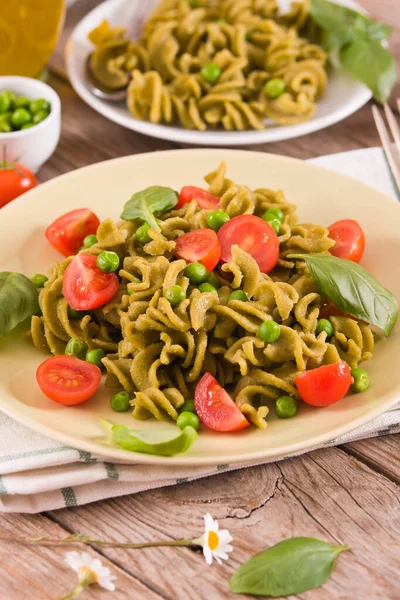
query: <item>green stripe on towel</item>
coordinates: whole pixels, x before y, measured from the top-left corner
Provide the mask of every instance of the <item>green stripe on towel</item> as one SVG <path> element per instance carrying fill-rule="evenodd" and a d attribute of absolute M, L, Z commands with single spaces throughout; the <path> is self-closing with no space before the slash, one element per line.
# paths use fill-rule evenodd
<path fill-rule="evenodd" d="M 117 480 L 119 479 L 119 474 L 114 464 L 112 463 L 105 462 L 104 464 L 107 474 L 108 479 Z"/>
<path fill-rule="evenodd" d="M 65 506 L 68 508 L 77 506 L 77 502 L 76 498 L 75 493 L 72 487 L 61 488 L 61 492 L 63 496 L 65 502 Z"/>
<path fill-rule="evenodd" d="M 8 493 L 3 480 L 1 476 L 0 477 L 0 496 L 3 495 L 7 495 Z"/>

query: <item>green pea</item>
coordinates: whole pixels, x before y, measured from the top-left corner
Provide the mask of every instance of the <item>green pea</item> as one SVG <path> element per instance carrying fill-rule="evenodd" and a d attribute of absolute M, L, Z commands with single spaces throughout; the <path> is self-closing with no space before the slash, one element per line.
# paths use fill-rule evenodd
<path fill-rule="evenodd" d="M 199 417 L 195 414 L 191 412 L 185 411 L 180 414 L 177 419 L 176 424 L 182 431 L 185 427 L 190 426 L 196 430 L 198 430 L 200 426 L 200 421 Z"/>
<path fill-rule="evenodd" d="M 4 113 L 10 110 L 11 106 L 11 101 L 6 92 L 2 92 L 1 94 L 0 92 L 0 113 Z"/>
<path fill-rule="evenodd" d="M 252 40 L 252 33 L 249 31 L 247 31 L 245 37 L 245 38 L 247 42 L 251 42 Z"/>
<path fill-rule="evenodd" d="M 284 214 L 282 210 L 278 208 L 269 208 L 265 213 L 262 218 L 267 221 L 268 221 L 272 218 L 276 218 L 280 220 L 282 223 L 284 216 Z"/>
<path fill-rule="evenodd" d="M 17 108 L 13 113 L 11 117 L 11 122 L 14 127 L 18 129 L 19 129 L 24 125 L 28 123 L 32 120 L 32 116 L 31 114 L 27 109 L 23 108 Z"/>
<path fill-rule="evenodd" d="M 217 290 L 212 284 L 208 283 L 203 283 L 197 287 L 201 293 L 218 293 Z"/>
<path fill-rule="evenodd" d="M 5 121 L 10 123 L 11 121 L 11 117 L 13 113 L 12 111 L 7 111 L 3 113 L 0 113 L 0 121 Z"/>
<path fill-rule="evenodd" d="M 184 269 L 184 274 L 189 280 L 192 285 L 198 285 L 205 282 L 207 278 L 208 272 L 206 268 L 200 263 L 191 263 Z"/>
<path fill-rule="evenodd" d="M 112 396 L 110 400 L 111 407 L 114 411 L 119 412 L 125 412 L 129 410 L 130 406 L 131 397 L 129 393 L 125 391 L 121 391 Z"/>
<path fill-rule="evenodd" d="M 92 234 L 86 236 L 83 241 L 83 246 L 86 250 L 87 249 L 91 247 L 96 244 L 97 244 L 98 240 L 96 236 L 97 235 Z"/>
<path fill-rule="evenodd" d="M 217 210 L 211 211 L 207 217 L 207 224 L 210 229 L 217 231 L 221 228 L 223 224 L 230 220 L 229 215 L 225 212 L 219 209 Z"/>
<path fill-rule="evenodd" d="M 48 113 L 45 111 L 38 111 L 38 112 L 34 114 L 32 119 L 33 123 L 38 124 L 45 120 L 48 116 Z"/>
<path fill-rule="evenodd" d="M 281 222 L 279 219 L 275 218 L 271 218 L 269 219 L 264 219 L 273 229 L 277 235 L 279 235 L 281 226 Z"/>
<path fill-rule="evenodd" d="M 367 371 L 361 368 L 355 368 L 351 370 L 351 374 L 354 379 L 354 382 L 351 387 L 352 391 L 359 393 L 364 391 L 368 389 L 369 385 L 369 377 Z"/>
<path fill-rule="evenodd" d="M 327 333 L 327 338 L 330 338 L 333 334 L 333 327 L 331 323 L 328 319 L 321 319 L 319 320 L 318 321 L 316 331 L 316 335 L 318 335 L 323 332 Z"/>
<path fill-rule="evenodd" d="M 96 262 L 97 265 L 103 272 L 108 273 L 115 272 L 119 267 L 120 260 L 119 256 L 115 252 L 109 251 L 104 251 L 98 255 Z"/>
<path fill-rule="evenodd" d="M 179 305 L 186 297 L 186 292 L 181 286 L 177 285 L 172 285 L 165 291 L 164 296 L 170 303 L 172 307 Z"/>
<path fill-rule="evenodd" d="M 208 272 L 207 278 L 206 279 L 206 283 L 210 284 L 211 285 L 216 289 L 219 289 L 220 287 L 220 283 L 216 275 L 212 272 Z"/>
<path fill-rule="evenodd" d="M 29 129 L 35 126 L 36 124 L 37 123 L 30 122 L 25 124 L 19 129 L 24 130 Z"/>
<path fill-rule="evenodd" d="M 89 350 L 86 354 L 86 361 L 97 366 L 101 369 L 103 367 L 102 360 L 105 356 L 105 352 L 101 349 L 91 349 L 93 350 Z"/>
<path fill-rule="evenodd" d="M 9 99 L 12 107 L 14 106 L 14 103 L 16 99 L 16 94 L 13 92 L 9 90 L 6 90 L 1 93 L 4 95 Z"/>
<path fill-rule="evenodd" d="M 219 78 L 221 75 L 221 69 L 214 63 L 210 63 L 202 67 L 200 74 L 203 79 L 207 82 L 212 84 L 216 82 Z"/>
<path fill-rule="evenodd" d="M 227 24 L 227 20 L 224 18 L 220 18 L 215 22 L 218 24 Z"/>
<path fill-rule="evenodd" d="M 248 302 L 249 298 L 243 290 L 236 290 L 229 295 L 227 302 L 228 304 L 233 300 L 235 300 L 244 302 Z"/>
<path fill-rule="evenodd" d="M 196 412 L 194 401 L 193 399 L 189 399 L 184 402 L 184 403 L 179 409 L 179 411 L 180 413 L 185 412 L 197 413 Z"/>
<path fill-rule="evenodd" d="M 193 9 L 197 7 L 197 1 L 195 0 L 187 0 L 188 3 L 190 7 L 191 8 Z"/>
<path fill-rule="evenodd" d="M 30 278 L 33 284 L 38 288 L 42 288 L 44 285 L 47 280 L 48 282 L 48 277 L 44 276 L 46 275 L 39 274 L 35 274 Z"/>
<path fill-rule="evenodd" d="M 288 396 L 280 396 L 276 401 L 276 413 L 279 418 L 291 418 L 296 414 L 297 410 L 297 401 L 295 398 Z"/>
<path fill-rule="evenodd" d="M 18 96 L 14 99 L 13 104 L 13 105 L 15 109 L 20 108 L 27 108 L 28 110 L 31 101 L 30 100 L 29 98 L 22 96 Z"/>
<path fill-rule="evenodd" d="M 139 243 L 143 245 L 148 243 L 152 241 L 152 239 L 149 235 L 148 232 L 150 228 L 150 226 L 148 223 L 144 223 L 137 229 L 136 234 L 136 238 Z"/>
<path fill-rule="evenodd" d="M 282 78 L 274 78 L 265 83 L 264 91 L 267 96 L 271 98 L 276 98 L 282 95 L 286 88 L 286 84 Z"/>
<path fill-rule="evenodd" d="M 46 111 L 44 112 L 49 113 L 51 108 L 50 103 L 44 99 L 36 99 L 38 100 L 31 101 L 29 107 L 31 113 L 35 114 L 41 111 Z"/>
<path fill-rule="evenodd" d="M 13 131 L 13 129 L 10 123 L 6 121 L 0 121 L 0 133 L 9 133 Z"/>
<path fill-rule="evenodd" d="M 85 358 L 88 348 L 87 344 L 81 340 L 77 338 L 71 338 L 68 342 L 65 349 L 65 355 L 72 356 L 81 359 Z"/>
<path fill-rule="evenodd" d="M 68 304 L 67 313 L 69 318 L 72 319 L 76 319 L 81 318 L 79 317 L 85 313 L 78 311 L 77 311 L 70 306 Z"/>
<path fill-rule="evenodd" d="M 270 321 L 265 321 L 261 324 L 259 328 L 258 335 L 264 342 L 270 343 L 274 342 L 279 339 L 281 331 L 280 330 L 280 326 L 274 320 L 268 320 Z"/>

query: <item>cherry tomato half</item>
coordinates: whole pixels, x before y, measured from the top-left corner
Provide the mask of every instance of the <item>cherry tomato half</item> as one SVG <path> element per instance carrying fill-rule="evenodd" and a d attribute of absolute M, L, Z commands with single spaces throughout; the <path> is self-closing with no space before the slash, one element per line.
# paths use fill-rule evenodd
<path fill-rule="evenodd" d="M 333 364 L 319 367 L 309 371 L 305 371 L 296 377 L 295 383 L 302 400 L 308 404 L 318 407 L 324 407 L 335 403 L 342 399 L 347 393 L 353 381 L 349 365 L 345 362 Z"/>
<path fill-rule="evenodd" d="M 4 206 L 27 191 L 36 187 L 37 183 L 35 176 L 30 170 L 17 163 L 18 164 L 0 164 L 0 207 Z"/>
<path fill-rule="evenodd" d="M 221 254 L 220 244 L 216 233 L 210 229 L 199 229 L 187 233 L 177 239 L 175 252 L 177 257 L 185 260 L 190 263 L 197 262 L 202 263 L 207 270 L 212 271 L 219 262 Z"/>
<path fill-rule="evenodd" d="M 71 308 L 78 311 L 91 310 L 99 307 L 109 302 L 118 290 L 119 282 L 117 275 L 114 273 L 106 273 L 100 270 L 96 263 L 97 256 L 86 254 L 78 254 L 71 262 L 65 271 L 63 282 L 63 293 L 66 300 Z"/>
<path fill-rule="evenodd" d="M 196 387 L 194 401 L 197 414 L 202 422 L 211 429 L 221 432 L 231 432 L 240 430 L 249 427 L 250 423 L 239 409 L 226 391 L 220 386 L 215 378 L 210 373 L 206 373 L 199 382 Z"/>
<path fill-rule="evenodd" d="M 218 237 L 221 247 L 221 262 L 228 262 L 232 257 L 231 249 L 233 245 L 237 245 L 253 257 L 257 262 L 261 272 L 266 273 L 270 272 L 276 264 L 279 256 L 279 240 L 273 228 L 264 220 L 254 215 L 242 215 L 233 218 L 222 226 L 218 232 Z"/>
<path fill-rule="evenodd" d="M 211 194 L 205 190 L 192 186 L 184 186 L 180 192 L 178 201 L 177 208 L 182 208 L 185 204 L 189 203 L 194 199 L 198 205 L 201 209 L 212 210 L 220 208 L 220 198 Z"/>
<path fill-rule="evenodd" d="M 44 394 L 52 400 L 61 404 L 68 406 L 76 405 L 86 401 L 96 392 L 101 382 L 102 374 L 99 367 L 91 363 L 86 362 L 70 356 L 55 356 L 49 358 L 39 365 L 36 374 L 37 383 Z"/>
<path fill-rule="evenodd" d="M 337 221 L 329 227 L 329 237 L 335 241 L 336 243 L 334 247 L 330 249 L 330 253 L 337 257 L 353 261 L 357 263 L 360 262 L 365 250 L 365 236 L 361 227 L 357 221 L 349 219 Z"/>
<path fill-rule="evenodd" d="M 85 237 L 91 234 L 95 234 L 100 223 L 99 219 L 93 212 L 88 209 L 77 209 L 63 215 L 54 221 L 46 230 L 45 234 L 50 243 L 65 256 L 70 256 L 76 253 L 82 245 Z"/>

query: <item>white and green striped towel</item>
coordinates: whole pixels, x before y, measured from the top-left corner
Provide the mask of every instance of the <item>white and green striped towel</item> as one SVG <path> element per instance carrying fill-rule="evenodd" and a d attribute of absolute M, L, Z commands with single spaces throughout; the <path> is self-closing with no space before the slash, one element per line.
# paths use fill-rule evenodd
<path fill-rule="evenodd" d="M 0 510 L 7 512 L 18 512 L 35 513 L 43 511 L 76 506 L 107 498 L 120 496 L 160 487 L 182 483 L 221 472 L 245 467 L 251 465 L 220 465 L 216 467 L 163 467 L 129 464 L 113 464 L 91 454 L 61 445 L 34 432 L 19 424 L 0 412 Z M 377 148 L 333 155 L 316 159 L 313 162 L 352 176 L 377 188 L 399 202 L 382 150 Z M 368 424 L 331 442 L 330 445 L 338 445 L 355 440 L 400 432 L 400 405 Z"/>

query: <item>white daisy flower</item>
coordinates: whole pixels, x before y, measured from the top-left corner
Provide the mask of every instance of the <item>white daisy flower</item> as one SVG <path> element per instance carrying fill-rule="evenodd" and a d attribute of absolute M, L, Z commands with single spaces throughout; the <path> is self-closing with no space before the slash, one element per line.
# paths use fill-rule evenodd
<path fill-rule="evenodd" d="M 110 569 L 104 566 L 99 558 L 94 558 L 87 552 L 80 553 L 76 551 L 71 551 L 66 554 L 65 559 L 67 563 L 74 571 L 78 573 L 79 583 L 84 586 L 97 584 L 109 591 L 115 591 L 115 584 L 112 582 L 118 578 L 110 573 Z"/>
<path fill-rule="evenodd" d="M 203 553 L 207 564 L 211 565 L 214 558 L 219 564 L 222 564 L 222 560 L 228 560 L 228 553 L 233 551 L 233 548 L 230 544 L 232 537 L 227 529 L 219 530 L 219 526 L 217 521 L 213 519 L 211 515 L 207 513 L 204 517 L 205 525 L 205 534 L 199 539 L 199 543 L 203 546 Z"/>

